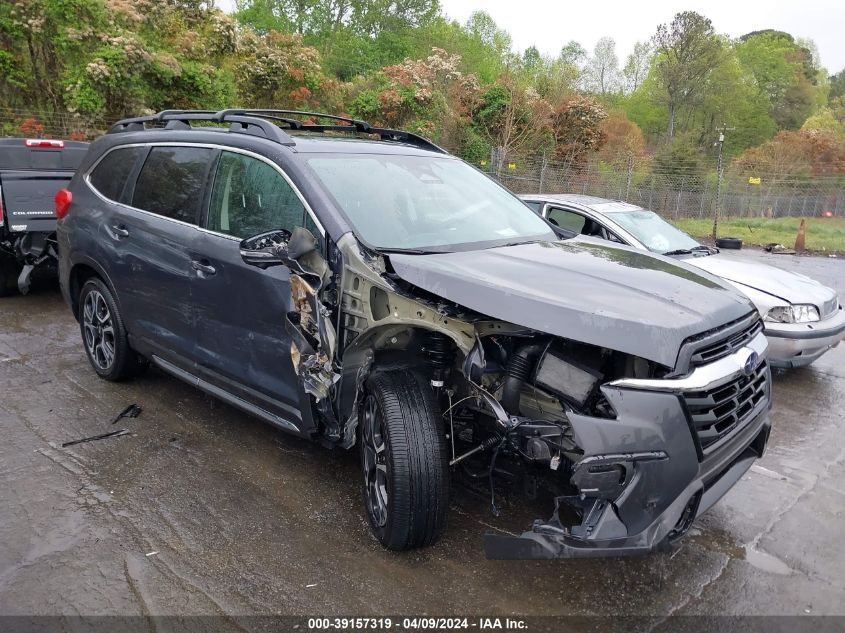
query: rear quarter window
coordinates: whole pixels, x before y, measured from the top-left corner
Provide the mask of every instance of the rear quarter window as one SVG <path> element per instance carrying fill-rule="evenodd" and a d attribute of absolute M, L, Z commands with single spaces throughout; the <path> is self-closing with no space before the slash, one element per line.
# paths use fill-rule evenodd
<path fill-rule="evenodd" d="M 145 147 L 128 147 L 113 150 L 105 156 L 90 174 L 89 181 L 92 187 L 105 197 L 114 201 L 120 201 L 127 180 L 137 161 L 145 151 Z"/>
<path fill-rule="evenodd" d="M 214 153 L 212 149 L 193 147 L 174 147 L 169 146 L 152 148 L 142 168 L 134 188 L 132 206 L 158 215 L 193 224 L 198 224 L 199 212 L 203 197 L 203 189 Z"/>

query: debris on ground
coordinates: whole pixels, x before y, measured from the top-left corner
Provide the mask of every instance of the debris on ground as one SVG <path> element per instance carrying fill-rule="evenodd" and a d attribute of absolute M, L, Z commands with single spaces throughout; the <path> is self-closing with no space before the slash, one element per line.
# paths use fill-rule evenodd
<path fill-rule="evenodd" d="M 796 251 L 794 249 L 790 249 L 786 247 L 782 244 L 776 243 L 770 243 L 764 246 L 764 251 L 775 254 L 796 254 Z"/>
<path fill-rule="evenodd" d="M 74 445 L 104 439 L 111 437 L 116 437 L 129 434 L 129 430 L 124 428 L 119 430 L 79 439 L 66 442 L 61 445 L 63 448 Z"/>
<path fill-rule="evenodd" d="M 142 408 L 138 405 L 133 403 L 124 409 L 121 413 L 116 416 L 112 422 L 112 424 L 116 424 L 120 419 L 125 418 L 136 418 L 141 414 Z"/>
<path fill-rule="evenodd" d="M 778 254 L 796 254 L 796 251 L 794 249 L 790 249 L 779 243 L 770 243 L 764 246 L 764 250 L 771 253 Z"/>
<path fill-rule="evenodd" d="M 152 551 L 145 554 L 146 557 L 149 557 L 157 555 L 160 552 L 156 551 Z"/>

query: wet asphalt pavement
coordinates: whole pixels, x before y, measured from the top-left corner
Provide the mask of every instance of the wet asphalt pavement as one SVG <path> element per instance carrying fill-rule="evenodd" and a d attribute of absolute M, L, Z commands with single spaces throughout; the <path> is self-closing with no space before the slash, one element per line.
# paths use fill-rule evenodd
<path fill-rule="evenodd" d="M 0 299 L 0 430 L 0 614 L 210 614 L 337 614 L 524 615 L 845 614 L 845 344 L 808 368 L 774 375 L 773 435 L 766 456 L 696 525 L 679 548 L 639 559 L 496 562 L 484 558 L 481 535 L 490 528 L 521 532 L 535 516 L 517 503 L 506 504 L 504 517 L 491 517 L 488 497 L 456 488 L 446 536 L 432 549 L 400 554 L 383 551 L 370 534 L 361 508 L 357 454 L 330 451 L 286 435 L 154 369 L 131 383 L 112 384 L 99 380 L 86 362 L 78 328 L 54 284 L 41 284 L 29 296 Z M 758 255 L 754 257 L 816 277 L 845 295 L 845 259 Z M 122 428 L 130 435 L 62 448 L 62 442 Z M 140 418 L 110 421 L 131 402 L 144 407 Z"/>

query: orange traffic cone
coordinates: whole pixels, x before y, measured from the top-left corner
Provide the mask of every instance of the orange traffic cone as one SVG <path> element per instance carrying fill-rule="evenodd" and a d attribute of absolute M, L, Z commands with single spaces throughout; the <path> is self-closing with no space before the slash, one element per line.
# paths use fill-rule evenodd
<path fill-rule="evenodd" d="M 794 250 L 798 253 L 803 253 L 805 250 L 805 219 L 802 218 L 799 228 L 795 244 Z"/>

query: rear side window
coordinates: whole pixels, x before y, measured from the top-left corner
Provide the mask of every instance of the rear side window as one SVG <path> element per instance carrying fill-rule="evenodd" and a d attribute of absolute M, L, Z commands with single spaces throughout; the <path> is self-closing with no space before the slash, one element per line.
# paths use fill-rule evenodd
<path fill-rule="evenodd" d="M 127 180 L 136 162 L 146 149 L 142 147 L 128 147 L 113 150 L 104 157 L 90 175 L 89 182 L 102 196 L 114 201 L 119 201 Z"/>
<path fill-rule="evenodd" d="M 142 168 L 134 188 L 132 206 L 161 216 L 194 224 L 198 224 L 198 217 L 203 195 L 203 187 L 208 169 L 213 153 L 212 149 L 192 147 L 153 147 L 150 152 Z"/>
<path fill-rule="evenodd" d="M 296 227 L 303 226 L 305 208 L 295 191 L 278 171 L 265 162 L 249 156 L 224 151 L 221 155 L 214 181 L 208 219 L 208 229 L 241 238 L 272 230 L 283 229 L 291 231 Z"/>

